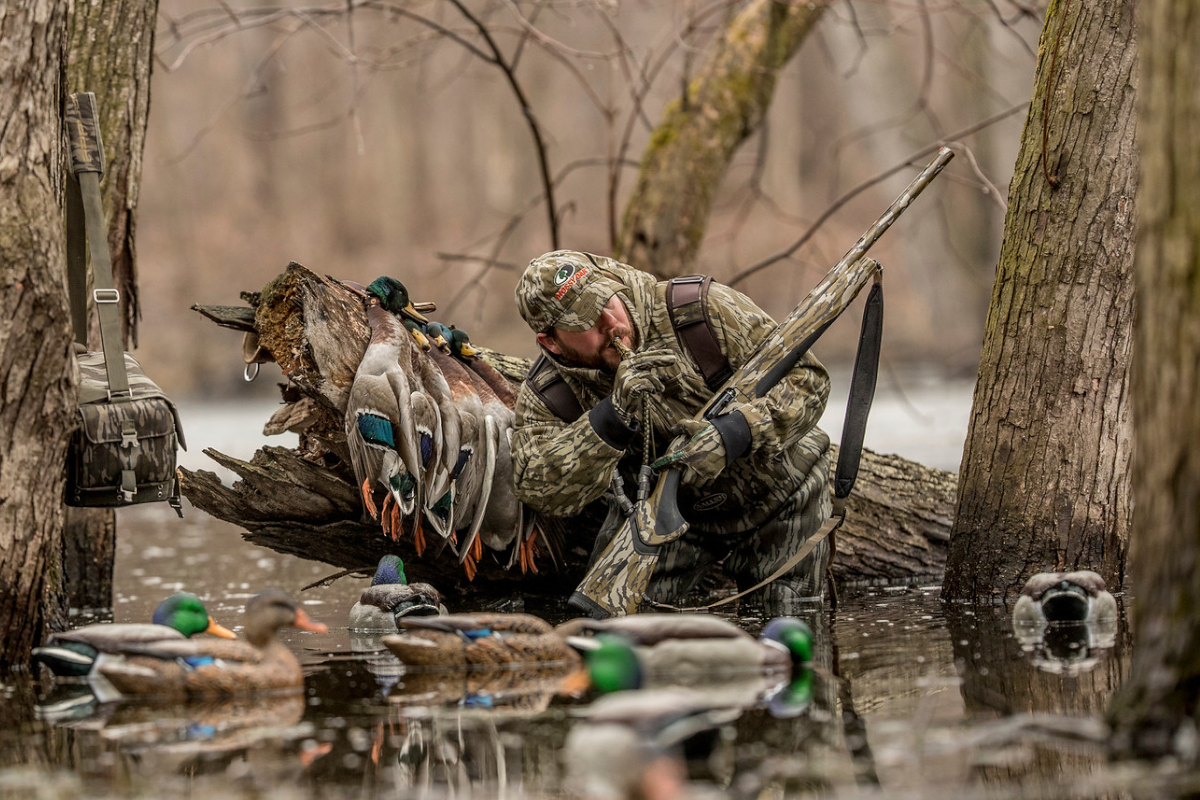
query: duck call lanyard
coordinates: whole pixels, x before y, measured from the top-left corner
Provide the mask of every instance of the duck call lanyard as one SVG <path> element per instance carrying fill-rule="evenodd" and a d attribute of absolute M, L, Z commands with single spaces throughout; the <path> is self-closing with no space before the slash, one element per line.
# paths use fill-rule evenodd
<path fill-rule="evenodd" d="M 681 607 L 645 598 L 643 602 L 658 609 L 687 612 L 702 611 L 730 603 L 762 588 L 791 571 L 813 551 L 819 543 L 828 537 L 834 543 L 833 533 L 844 523 L 847 499 L 857 479 L 866 425 L 876 385 L 882 334 L 883 306 L 882 273 L 877 271 L 865 305 L 833 485 L 833 507 L 831 515 L 818 530 L 808 537 L 799 549 L 769 576 L 753 586 L 727 598 L 701 606 Z M 623 493 L 618 474 L 614 481 L 614 488 L 622 509 L 627 515 L 632 512 L 632 506 Z M 654 472 L 643 464 L 639 489 L 639 502 L 649 490 L 649 476 Z M 643 423 L 646 430 L 646 453 L 650 452 L 648 405 L 643 395 Z M 833 560 L 831 552 L 830 569 Z"/>

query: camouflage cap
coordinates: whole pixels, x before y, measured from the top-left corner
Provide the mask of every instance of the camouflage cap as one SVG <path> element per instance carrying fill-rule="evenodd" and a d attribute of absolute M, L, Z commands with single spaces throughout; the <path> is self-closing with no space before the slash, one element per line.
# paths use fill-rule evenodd
<path fill-rule="evenodd" d="M 552 328 L 559 328 L 570 331 L 586 331 L 596 323 L 605 305 L 613 295 L 626 289 L 625 285 L 603 273 L 603 267 L 619 263 L 607 258 L 570 250 L 561 250 L 548 253 L 532 260 L 522 276 L 514 292 L 520 313 L 532 329 L 539 333 Z"/>

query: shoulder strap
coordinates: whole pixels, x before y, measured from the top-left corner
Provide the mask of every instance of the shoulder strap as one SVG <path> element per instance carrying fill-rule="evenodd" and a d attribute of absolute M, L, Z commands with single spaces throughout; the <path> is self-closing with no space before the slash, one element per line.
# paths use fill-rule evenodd
<path fill-rule="evenodd" d="M 557 417 L 569 423 L 574 422 L 584 413 L 579 400 L 563 378 L 555 370 L 549 358 L 543 352 L 531 367 L 525 379 L 528 386 Z"/>
<path fill-rule="evenodd" d="M 713 278 L 707 276 L 693 275 L 674 278 L 669 281 L 666 293 L 667 308 L 674 331 L 682 348 L 691 355 L 709 388 L 715 391 L 732 375 L 733 370 L 718 341 L 708 313 L 707 300 L 708 290 Z"/>

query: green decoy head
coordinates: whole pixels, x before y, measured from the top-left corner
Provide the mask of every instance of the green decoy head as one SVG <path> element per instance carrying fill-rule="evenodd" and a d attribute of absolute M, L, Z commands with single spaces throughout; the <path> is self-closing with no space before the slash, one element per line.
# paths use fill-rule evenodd
<path fill-rule="evenodd" d="M 468 335 L 466 331 L 455 328 L 450 330 L 450 351 L 452 355 L 464 361 L 478 356 L 479 351 L 472 346 Z"/>
<path fill-rule="evenodd" d="M 233 632 L 218 623 L 209 615 L 202 602 L 195 594 L 179 592 L 171 595 L 162 601 L 156 609 L 152 618 L 153 623 L 173 628 L 187 637 L 200 633 L 208 633 L 224 638 L 237 638 Z"/>
<path fill-rule="evenodd" d="M 619 691 L 637 689 L 643 685 L 644 675 L 642 666 L 631 642 L 623 636 L 602 632 L 595 637 L 595 647 L 585 652 L 585 662 L 592 686 L 599 692 L 605 694 Z"/>
<path fill-rule="evenodd" d="M 404 285 L 399 281 L 389 276 L 380 276 L 367 287 L 367 291 L 380 299 L 382 307 L 391 313 L 403 316 L 421 323 L 429 321 L 414 306 Z"/>
<path fill-rule="evenodd" d="M 768 699 L 768 711 L 774 717 L 782 719 L 792 718 L 800 715 L 810 706 L 813 697 L 814 669 L 805 666 L 792 676 L 789 682 Z"/>
<path fill-rule="evenodd" d="M 777 617 L 769 622 L 760 635 L 762 641 L 782 648 L 790 654 L 793 665 L 799 666 L 811 662 L 813 654 L 813 634 L 811 628 L 801 620 L 794 617 Z"/>
<path fill-rule="evenodd" d="M 395 555 L 385 555 L 380 559 L 370 586 L 383 585 L 408 584 L 403 563 L 400 557 Z"/>
<path fill-rule="evenodd" d="M 429 321 L 424 326 L 424 332 L 431 342 L 441 350 L 446 353 L 451 353 L 451 348 L 450 341 L 451 335 L 451 331 L 439 322 L 435 321 Z"/>

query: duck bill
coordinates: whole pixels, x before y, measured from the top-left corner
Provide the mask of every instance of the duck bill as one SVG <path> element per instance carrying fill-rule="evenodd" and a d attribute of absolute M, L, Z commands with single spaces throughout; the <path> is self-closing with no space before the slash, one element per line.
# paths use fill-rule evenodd
<path fill-rule="evenodd" d="M 422 323 L 426 323 L 430 321 L 419 311 L 417 309 L 412 302 L 410 302 L 402 309 L 410 318 Z"/>
<path fill-rule="evenodd" d="M 314 621 L 301 609 L 297 609 L 296 614 L 296 618 L 293 624 L 296 628 L 303 630 L 323 633 L 328 631 L 327 625 Z"/>
<path fill-rule="evenodd" d="M 232 631 L 215 621 L 213 617 L 208 616 L 208 626 L 204 632 L 218 637 L 230 639 L 236 639 L 237 635 Z"/>
<path fill-rule="evenodd" d="M 460 351 L 464 357 L 471 357 L 478 356 L 480 351 L 467 342 L 463 342 L 460 346 Z"/>

